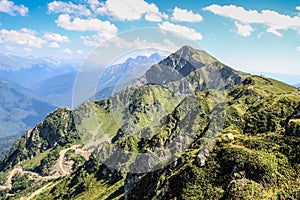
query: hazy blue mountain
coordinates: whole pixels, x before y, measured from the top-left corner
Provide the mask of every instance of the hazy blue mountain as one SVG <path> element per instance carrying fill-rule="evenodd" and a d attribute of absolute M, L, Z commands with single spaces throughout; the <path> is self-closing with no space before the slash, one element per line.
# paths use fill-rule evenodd
<path fill-rule="evenodd" d="M 0 140 L 0 160 L 2 160 L 8 152 L 9 150 L 17 139 L 21 136 L 21 134 L 18 134 L 9 136 L 2 137 L 1 135 Z"/>
<path fill-rule="evenodd" d="M 73 87 L 76 76 L 76 72 L 70 72 L 72 73 L 67 73 L 65 74 L 52 77 L 35 84 L 31 87 L 31 92 L 36 95 L 40 97 L 47 102 L 48 102 L 58 107 L 72 107 L 72 97 Z"/>
<path fill-rule="evenodd" d="M 100 79 L 98 86 L 99 96 L 96 98 L 102 99 L 110 96 L 113 90 L 122 89 L 129 85 L 145 73 L 148 68 L 152 65 L 160 61 L 162 58 L 159 54 L 155 53 L 148 57 L 146 56 L 138 56 L 135 58 L 129 58 L 123 63 L 109 66 L 104 72 Z M 45 79 L 30 86 L 31 93 L 40 97 L 47 102 L 59 107 L 72 107 L 72 97 L 74 82 L 76 78 L 76 71 L 68 73 L 62 74 Z"/>
<path fill-rule="evenodd" d="M 61 59 L 53 57 L 44 57 L 40 58 L 28 57 L 20 57 L 12 55 L 8 55 L 0 54 L 0 77 L 2 80 L 6 80 L 10 82 L 16 83 L 24 87 L 29 88 L 38 83 L 42 81 L 50 78 L 56 76 L 68 73 L 77 71 L 80 67 L 84 60 L 78 59 L 71 60 L 69 59 Z"/>
<path fill-rule="evenodd" d="M 25 91 L 20 88 L 16 88 L 16 86 L 9 83 L 5 81 L 0 81 L 0 140 L 0 144 L 7 140 L 7 136 L 14 136 L 19 135 L 26 130 L 32 128 L 36 124 L 44 119 L 47 114 L 55 109 L 56 107 L 49 104 L 31 96 Z M 8 144 L 12 144 L 13 140 L 9 139 L 10 143 Z"/>
<path fill-rule="evenodd" d="M 139 78 L 144 75 L 149 68 L 154 64 L 162 60 L 164 58 L 156 52 L 148 57 L 146 56 L 138 56 L 135 58 L 129 58 L 123 63 L 115 65 L 110 66 L 104 71 L 102 76 L 99 81 L 98 86 L 97 93 L 95 97 L 97 99 L 102 99 L 110 97 L 113 94 L 120 91 L 136 81 Z"/>

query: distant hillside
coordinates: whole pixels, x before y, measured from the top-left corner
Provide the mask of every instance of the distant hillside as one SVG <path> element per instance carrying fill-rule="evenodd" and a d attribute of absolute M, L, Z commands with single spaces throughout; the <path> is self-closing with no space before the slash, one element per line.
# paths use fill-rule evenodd
<path fill-rule="evenodd" d="M 12 146 L 17 140 L 18 139 L 20 138 L 22 134 L 15 134 L 17 135 L 12 135 L 8 136 L 0 137 L 0 160 L 2 160 L 7 154 L 9 150 Z"/>
<path fill-rule="evenodd" d="M 66 74 L 55 76 L 42 81 L 30 87 L 30 92 L 38 96 L 43 99 L 43 100 L 52 104 L 58 107 L 72 107 L 72 97 L 73 87 L 77 72 L 72 72 Z"/>
<path fill-rule="evenodd" d="M 46 115 L 47 115 L 55 109 L 56 107 L 37 99 L 30 96 L 25 92 L 17 88 L 11 84 L 5 81 L 0 81 L 0 125 L 1 139 L 8 140 L 4 137 L 19 135 L 26 130 L 33 127 L 36 124 L 44 119 Z M 15 142 L 9 139 L 10 143 Z"/>
<path fill-rule="evenodd" d="M 267 78 L 272 78 L 283 82 L 287 84 L 297 86 L 295 85 L 300 85 L 300 75 L 294 74 L 281 74 L 277 73 L 261 72 L 254 72 L 256 73 L 252 73 L 254 74 L 266 77 Z"/>

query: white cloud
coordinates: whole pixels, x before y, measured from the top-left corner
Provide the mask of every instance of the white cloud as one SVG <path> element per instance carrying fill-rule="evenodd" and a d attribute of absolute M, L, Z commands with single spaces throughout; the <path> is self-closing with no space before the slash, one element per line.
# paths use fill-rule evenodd
<path fill-rule="evenodd" d="M 83 40 L 83 44 L 87 46 L 97 46 L 105 41 L 105 38 L 101 37 L 101 35 L 97 34 L 96 35 L 86 36 L 81 36 L 79 37 Z"/>
<path fill-rule="evenodd" d="M 168 50 L 169 52 L 173 52 L 174 50 L 179 49 L 179 47 L 171 41 L 169 39 L 165 39 L 161 42 L 157 42 L 149 41 L 138 38 L 137 38 L 132 41 L 128 41 L 125 39 L 118 37 L 118 36 L 110 38 L 109 40 L 104 43 L 103 44 L 103 40 L 99 39 L 95 34 L 94 37 L 89 37 L 85 36 L 85 37 L 81 39 L 84 39 L 84 43 L 89 46 L 97 46 L 108 47 L 112 44 L 119 48 L 123 49 L 142 48 L 146 48 L 144 47 L 151 48 Z"/>
<path fill-rule="evenodd" d="M 9 51 L 15 51 L 16 50 L 15 47 L 10 46 L 8 45 L 3 46 L 6 48 L 4 49 L 7 49 Z"/>
<path fill-rule="evenodd" d="M 154 12 L 150 13 L 152 12 L 148 13 L 145 15 L 145 20 L 152 22 L 161 22 L 162 20 L 162 18 L 167 19 L 168 17 L 168 15 L 164 14 L 158 14 Z"/>
<path fill-rule="evenodd" d="M 59 34 L 55 33 L 45 33 L 43 37 L 48 40 L 50 41 L 61 42 L 70 42 L 69 38 L 67 36 L 63 36 Z"/>
<path fill-rule="evenodd" d="M 87 0 L 87 2 L 89 5 L 91 10 L 95 12 L 97 8 L 99 8 L 101 5 L 99 1 L 97 0 Z"/>
<path fill-rule="evenodd" d="M 164 22 L 161 24 L 159 24 L 159 28 L 163 31 L 167 31 L 177 35 L 179 37 L 181 37 L 185 39 L 194 40 L 200 40 L 203 38 L 201 34 L 194 29 L 186 27 L 187 26 L 178 25 L 168 22 Z"/>
<path fill-rule="evenodd" d="M 256 10 L 246 10 L 242 7 L 239 7 L 234 5 L 230 5 L 222 6 L 214 4 L 203 9 L 212 12 L 219 15 L 230 18 L 234 20 L 238 21 L 243 24 L 249 24 L 247 25 L 256 24 L 261 24 L 267 27 L 267 31 L 278 36 L 283 35 L 278 31 L 282 30 L 286 30 L 291 29 L 297 31 L 300 35 L 300 18 L 297 16 L 293 17 L 286 15 L 280 14 L 274 11 L 268 10 L 263 10 L 259 12 Z"/>
<path fill-rule="evenodd" d="M 44 43 L 46 43 L 46 41 L 36 36 L 36 32 L 32 30 L 24 28 L 18 31 L 14 30 L 8 30 L 4 29 L 0 30 L 0 43 L 7 44 L 12 44 L 23 45 L 31 47 L 41 48 Z"/>
<path fill-rule="evenodd" d="M 0 0 L 0 12 L 3 12 L 8 14 L 14 16 L 17 14 L 22 15 L 20 16 L 25 16 L 28 12 L 28 8 L 23 5 L 15 5 L 14 2 L 6 0 Z"/>
<path fill-rule="evenodd" d="M 268 28 L 267 31 L 268 32 L 273 34 L 279 37 L 282 37 L 283 36 L 282 33 L 281 33 L 276 30 L 272 28 Z"/>
<path fill-rule="evenodd" d="M 299 46 L 295 49 L 298 51 L 300 51 L 300 46 Z"/>
<path fill-rule="evenodd" d="M 172 18 L 170 18 L 174 21 L 181 22 L 199 22 L 203 20 L 202 16 L 200 14 L 196 14 L 191 11 L 185 10 L 187 9 L 183 9 L 176 7 L 175 8 L 173 11 Z"/>
<path fill-rule="evenodd" d="M 67 48 L 66 48 L 61 51 L 64 53 L 69 54 L 73 54 L 73 51 L 71 49 Z"/>
<path fill-rule="evenodd" d="M 47 46 L 50 48 L 58 48 L 61 46 L 56 42 L 52 42 Z"/>
<path fill-rule="evenodd" d="M 72 17 L 67 14 L 63 14 L 58 17 L 58 20 L 56 20 L 56 24 L 60 27 L 61 27 L 67 30 L 84 31 L 92 31 L 97 32 L 97 34 L 90 36 L 83 36 L 79 37 L 83 40 L 83 43 L 87 46 L 95 46 L 95 44 L 97 44 L 101 43 L 110 38 L 116 35 L 118 30 L 116 26 L 108 21 L 102 21 L 96 18 L 84 19 L 77 18 L 77 17 L 72 20 L 71 18 Z"/>
<path fill-rule="evenodd" d="M 254 30 L 250 25 L 246 24 L 241 24 L 237 22 L 235 22 L 235 24 L 238 30 L 237 31 L 238 34 L 242 36 L 247 37 L 251 35 L 251 34 Z"/>
<path fill-rule="evenodd" d="M 26 47 L 22 49 L 25 51 L 30 52 L 33 50 L 30 48 Z"/>
<path fill-rule="evenodd" d="M 152 42 L 138 38 L 132 41 L 128 41 L 122 38 L 118 37 L 115 37 L 110 40 L 110 42 L 117 46 L 119 48 L 126 48 L 130 49 L 135 48 L 145 48 L 143 47 L 151 48 L 168 50 L 168 51 L 172 52 L 175 50 L 173 49 L 178 49 L 179 47 L 173 43 L 173 42 L 168 39 L 165 39 L 161 42 Z"/>
<path fill-rule="evenodd" d="M 97 46 L 101 44 L 107 40 L 113 37 L 115 35 L 107 34 L 99 33 L 94 35 L 88 36 L 80 36 L 80 37 L 83 41 L 83 43 L 87 46 Z"/>
<path fill-rule="evenodd" d="M 48 3 L 48 12 L 51 13 L 65 13 L 78 15 L 83 16 L 88 16 L 92 14 L 90 10 L 84 5 L 78 4 L 79 5 L 74 4 L 71 2 L 65 3 L 67 2 L 58 1 L 54 1 L 50 3 Z"/>
<path fill-rule="evenodd" d="M 297 5 L 296 10 L 300 11 L 300 6 L 298 6 Z"/>
<path fill-rule="evenodd" d="M 81 50 L 76 50 L 76 53 L 78 54 L 82 54 L 85 53 Z"/>
<path fill-rule="evenodd" d="M 153 3 L 147 3 L 146 1 L 142 0 L 107 0 L 106 2 L 101 4 L 101 6 L 96 9 L 96 12 L 101 14 L 110 16 L 117 20 L 123 21 L 127 20 L 130 21 L 142 19 L 141 18 L 144 14 L 147 21 L 161 22 L 162 18 L 166 18 L 169 17 L 165 14 L 160 12 L 157 6 Z"/>
<path fill-rule="evenodd" d="M 72 20 L 70 15 L 66 14 L 61 14 L 55 22 L 56 22 L 57 26 L 58 26 L 67 30 L 84 31 L 93 31 L 106 34 L 110 34 L 112 35 L 116 34 L 118 30 L 116 26 L 108 21 L 102 21 L 96 18 L 84 19 L 83 19 L 76 17 Z"/>

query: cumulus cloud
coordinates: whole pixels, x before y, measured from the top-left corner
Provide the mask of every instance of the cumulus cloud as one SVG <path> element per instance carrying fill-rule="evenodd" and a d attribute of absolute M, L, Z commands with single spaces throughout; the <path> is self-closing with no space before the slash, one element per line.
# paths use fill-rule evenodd
<path fill-rule="evenodd" d="M 58 48 L 61 46 L 56 42 L 52 42 L 47 46 L 50 48 Z"/>
<path fill-rule="evenodd" d="M 85 53 L 81 50 L 76 50 L 76 53 L 78 54 L 82 54 Z"/>
<path fill-rule="evenodd" d="M 90 10 L 84 5 L 78 4 L 74 4 L 71 2 L 66 3 L 68 2 L 56 1 L 52 1 L 54 2 L 48 3 L 48 12 L 51 13 L 62 13 L 73 14 L 83 16 L 88 16 L 92 14 Z"/>
<path fill-rule="evenodd" d="M 62 50 L 63 53 L 70 54 L 70 55 L 74 53 L 73 52 L 71 49 L 67 48 L 66 48 Z"/>
<path fill-rule="evenodd" d="M 84 31 L 92 31 L 110 34 L 114 34 L 117 33 L 117 28 L 115 25 L 108 21 L 102 21 L 96 18 L 84 19 L 83 19 L 76 17 L 73 20 L 70 15 L 66 14 L 61 14 L 55 22 L 56 22 L 57 26 L 58 26 L 67 30 Z"/>
<path fill-rule="evenodd" d="M 46 41 L 36 36 L 36 32 L 32 30 L 24 28 L 18 31 L 14 30 L 8 30 L 4 29 L 0 30 L 0 43 L 7 44 L 19 45 L 23 45 L 31 47 L 41 48 L 44 43 L 46 43 Z"/>
<path fill-rule="evenodd" d="M 117 20 L 123 21 L 127 20 L 130 21 L 137 20 L 141 19 L 141 18 L 144 14 L 147 21 L 159 22 L 164 18 L 165 18 L 169 17 L 165 14 L 160 12 L 157 6 L 153 3 L 147 3 L 146 1 L 142 0 L 107 0 L 106 2 L 99 5 L 98 3 L 99 7 L 95 9 L 96 12 L 101 14 L 110 16 Z M 94 3 L 91 5 L 95 6 L 95 1 L 91 1 Z"/>
<path fill-rule="evenodd" d="M 281 33 L 276 30 L 272 28 L 268 28 L 267 31 L 268 32 L 273 34 L 279 37 L 282 37 L 283 36 L 282 33 Z"/>
<path fill-rule="evenodd" d="M 187 9 L 183 9 L 176 7 L 175 8 L 173 11 L 172 18 L 170 18 L 174 21 L 181 22 L 199 22 L 203 20 L 202 16 L 200 14 L 196 14 L 191 11 L 185 10 Z"/>
<path fill-rule="evenodd" d="M 28 12 L 28 8 L 23 5 L 15 5 L 14 2 L 6 0 L 0 0 L 0 12 L 3 12 L 13 16 L 16 16 L 18 14 L 22 16 L 26 16 L 26 15 Z"/>
<path fill-rule="evenodd" d="M 89 5 L 91 10 L 95 12 L 97 8 L 101 6 L 101 3 L 97 0 L 87 0 L 87 2 Z"/>
<path fill-rule="evenodd" d="M 108 39 L 112 37 L 112 35 L 101 34 L 99 33 L 94 35 L 88 36 L 80 36 L 80 37 L 85 45 L 88 46 L 97 46 L 99 45 Z"/>
<path fill-rule="evenodd" d="M 145 48 L 143 47 L 151 48 L 155 48 L 168 50 L 171 52 L 179 48 L 178 46 L 168 39 L 164 39 L 162 42 L 158 42 L 148 41 L 144 39 L 137 38 L 132 41 L 129 41 L 120 37 L 116 36 L 109 39 L 105 45 L 105 46 L 109 46 L 112 44 L 119 48 L 131 49 L 132 48 Z M 96 35 L 95 35 L 91 37 L 86 36 L 81 38 L 87 46 L 104 46 L 104 40 L 102 40 L 100 36 Z"/>
<path fill-rule="evenodd" d="M 31 52 L 32 50 L 32 49 L 28 47 L 24 47 L 23 50 L 27 52 Z"/>
<path fill-rule="evenodd" d="M 55 33 L 45 33 L 43 37 L 48 40 L 50 41 L 61 42 L 70 42 L 69 38 L 67 36 L 63 36 L 59 34 Z"/>
<path fill-rule="evenodd" d="M 295 49 L 298 51 L 300 51 L 300 46 L 299 46 Z"/>
<path fill-rule="evenodd" d="M 296 10 L 300 11 L 300 6 L 298 6 L 297 5 Z"/>
<path fill-rule="evenodd" d="M 251 34 L 254 30 L 250 25 L 246 24 L 241 24 L 237 22 L 235 22 L 235 24 L 237 28 L 237 33 L 242 36 L 247 37 L 251 35 Z"/>
<path fill-rule="evenodd" d="M 288 15 L 278 14 L 280 13 L 270 10 L 263 10 L 260 12 L 256 10 L 246 10 L 242 7 L 234 5 L 228 5 L 222 6 L 214 4 L 204 8 L 204 10 L 210 11 L 216 14 L 238 21 L 244 25 L 259 24 L 266 25 L 267 31 L 278 36 L 282 36 L 282 34 L 278 31 L 291 29 L 297 31 L 300 35 L 300 19 L 298 16 L 292 17 Z"/>
<path fill-rule="evenodd" d="M 97 34 L 89 36 L 83 36 L 79 37 L 83 40 L 83 43 L 87 46 L 95 46 L 94 43 L 98 44 L 112 37 L 116 34 L 118 30 L 116 26 L 108 21 L 102 21 L 96 18 L 84 19 L 83 19 L 76 17 L 73 20 L 70 15 L 66 14 L 61 14 L 56 21 L 57 26 L 58 26 L 67 30 L 84 31 L 90 31 L 97 32 Z"/>
<path fill-rule="evenodd" d="M 131 48 L 142 48 L 146 46 L 147 48 L 162 49 L 172 52 L 175 50 L 173 49 L 179 49 L 179 47 L 171 41 L 169 39 L 165 39 L 161 42 L 160 43 L 156 42 L 152 42 L 145 40 L 140 39 L 138 38 L 132 41 L 128 41 L 122 38 L 118 37 L 114 37 L 110 42 L 111 42 L 117 46 L 119 48 L 126 48 L 130 49 Z"/>
<path fill-rule="evenodd" d="M 194 40 L 200 40 L 203 38 L 201 33 L 198 32 L 194 29 L 186 27 L 187 26 L 178 25 L 168 22 L 164 22 L 160 24 L 159 23 L 159 28 L 163 31 L 167 31 L 172 33 L 176 35 L 185 39 Z"/>

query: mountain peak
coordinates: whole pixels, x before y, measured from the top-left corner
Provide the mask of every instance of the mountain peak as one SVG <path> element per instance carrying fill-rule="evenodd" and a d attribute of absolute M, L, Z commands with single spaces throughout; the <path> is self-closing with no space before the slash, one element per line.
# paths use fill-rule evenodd
<path fill-rule="evenodd" d="M 200 51 L 201 50 L 198 50 L 188 45 L 185 45 L 183 46 L 178 50 L 174 53 L 177 54 L 181 55 L 184 54 L 184 55 L 188 54 L 191 55 Z"/>
<path fill-rule="evenodd" d="M 188 80 L 198 80 L 194 82 L 201 83 L 204 78 L 203 76 L 205 75 L 207 80 L 213 81 L 209 74 L 210 73 L 215 72 L 220 75 L 224 79 L 226 83 L 224 88 L 228 88 L 240 82 L 242 75 L 231 68 L 223 64 L 203 50 L 199 50 L 187 45 L 185 45 L 175 52 L 171 54 L 166 58 L 151 67 L 146 73 L 139 83 L 139 81 L 136 83 L 166 85 L 180 80 L 180 84 L 185 85 L 193 85 Z M 195 87 L 190 91 L 197 91 L 207 86 L 201 84 Z M 186 92 L 188 87 L 184 87 L 186 88 L 179 91 L 185 90 Z M 208 70 L 208 73 L 204 72 L 204 71 Z M 182 84 L 184 82 L 187 84 Z"/>
<path fill-rule="evenodd" d="M 160 61 L 162 58 L 162 56 L 156 52 L 157 53 L 153 53 L 153 54 L 148 57 L 153 60 Z"/>
<path fill-rule="evenodd" d="M 193 60 L 197 62 L 200 62 L 205 64 L 214 62 L 219 61 L 205 51 L 203 50 L 196 49 L 188 45 L 185 45 L 180 48 L 180 49 L 175 52 L 175 54 L 188 60 L 192 59 Z"/>

